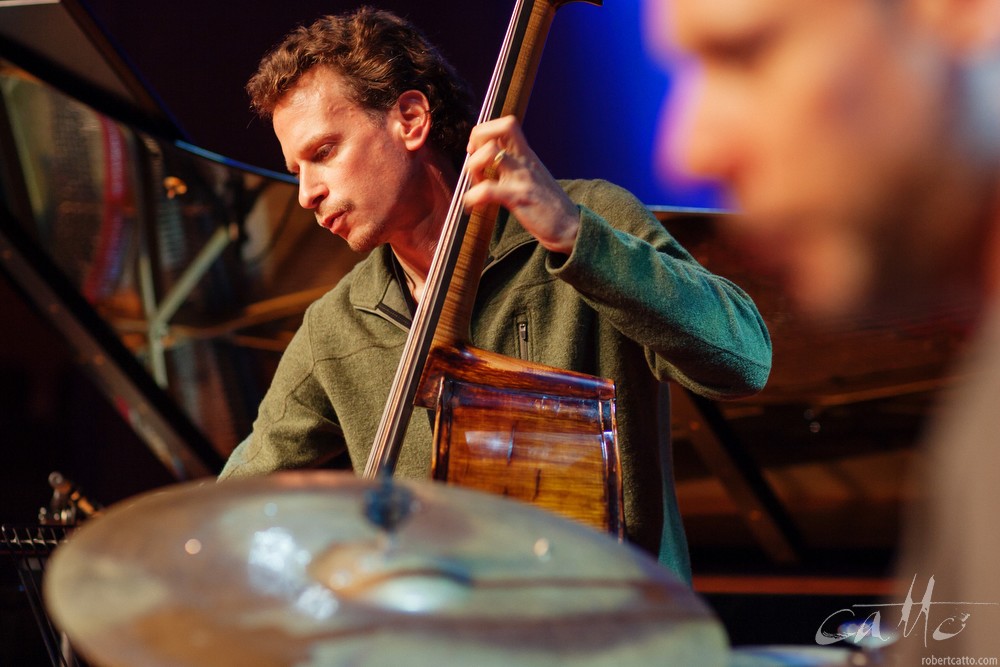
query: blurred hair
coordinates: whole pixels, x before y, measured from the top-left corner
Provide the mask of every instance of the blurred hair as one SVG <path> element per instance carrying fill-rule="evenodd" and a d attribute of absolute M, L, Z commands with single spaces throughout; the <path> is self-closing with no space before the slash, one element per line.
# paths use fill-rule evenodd
<path fill-rule="evenodd" d="M 469 134 L 475 118 L 471 89 L 441 54 L 414 25 L 390 12 L 364 7 L 350 13 L 323 16 L 308 26 L 299 26 L 264 57 L 246 87 L 253 109 L 263 118 L 271 118 L 277 103 L 307 71 L 317 66 L 327 66 L 342 76 L 352 101 L 377 115 L 383 114 L 394 105 L 403 91 L 414 90 L 422 92 L 429 100 L 432 122 L 429 142 L 459 166 L 464 158 Z"/>

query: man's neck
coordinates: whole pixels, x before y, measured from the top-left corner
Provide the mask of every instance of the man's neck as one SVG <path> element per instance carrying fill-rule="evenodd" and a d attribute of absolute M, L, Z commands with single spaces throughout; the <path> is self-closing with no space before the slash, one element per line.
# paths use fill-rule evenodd
<path fill-rule="evenodd" d="M 409 291 L 415 302 L 419 303 L 422 298 L 429 266 L 430 262 L 430 258 L 427 259 L 427 268 L 418 268 L 406 260 L 398 253 L 393 248 L 393 252 L 402 270 L 405 281 L 405 286 Z"/>
<path fill-rule="evenodd" d="M 402 234 L 388 242 L 405 275 L 406 285 L 415 301 L 419 302 L 423 295 L 425 282 L 452 202 L 457 175 L 451 167 L 442 168 L 438 165 L 428 164 L 425 173 L 431 201 L 427 214 Z"/>

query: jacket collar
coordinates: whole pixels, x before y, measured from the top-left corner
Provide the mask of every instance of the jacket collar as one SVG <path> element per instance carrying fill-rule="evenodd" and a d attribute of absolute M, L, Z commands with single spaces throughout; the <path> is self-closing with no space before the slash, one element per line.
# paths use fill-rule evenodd
<path fill-rule="evenodd" d="M 349 301 L 356 309 L 377 314 L 404 328 L 409 328 L 409 311 L 400 286 L 391 268 L 391 249 L 387 244 L 376 249 L 356 267 L 350 290 Z M 501 215 L 496 223 L 490 245 L 489 255 L 484 271 L 504 258 L 517 248 L 525 244 L 538 242 L 517 221 L 508 215 Z M 400 320 L 400 316 L 405 320 L 405 324 Z"/>

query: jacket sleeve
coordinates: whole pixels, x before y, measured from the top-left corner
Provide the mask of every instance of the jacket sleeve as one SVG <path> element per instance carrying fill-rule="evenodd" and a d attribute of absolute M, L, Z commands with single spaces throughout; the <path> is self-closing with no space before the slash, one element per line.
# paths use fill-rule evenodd
<path fill-rule="evenodd" d="M 764 386 L 771 368 L 771 341 L 764 322 L 751 298 L 740 287 L 702 267 L 664 228 L 647 208 L 629 192 L 604 181 L 575 182 L 567 190 L 580 209 L 580 231 L 571 255 L 550 254 L 546 264 L 552 274 L 572 285 L 586 302 L 628 338 L 643 346 L 652 372 L 660 380 L 671 379 L 701 395 L 712 398 L 735 398 L 755 393 Z"/>
<path fill-rule="evenodd" d="M 309 311 L 282 357 L 271 384 L 261 404 L 251 435 L 238 445 L 229 458 L 218 479 L 253 476 L 280 470 L 318 466 L 345 450 L 344 437 L 329 400 L 313 372 L 314 361 L 310 341 Z"/>

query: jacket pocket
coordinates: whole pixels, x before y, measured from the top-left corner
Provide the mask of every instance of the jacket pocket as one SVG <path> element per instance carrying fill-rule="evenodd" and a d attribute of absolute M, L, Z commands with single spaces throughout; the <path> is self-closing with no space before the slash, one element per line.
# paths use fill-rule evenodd
<path fill-rule="evenodd" d="M 528 344 L 529 342 L 527 317 L 522 316 L 517 318 L 516 323 L 516 330 L 518 357 L 523 360 L 529 360 L 529 351 Z"/>

